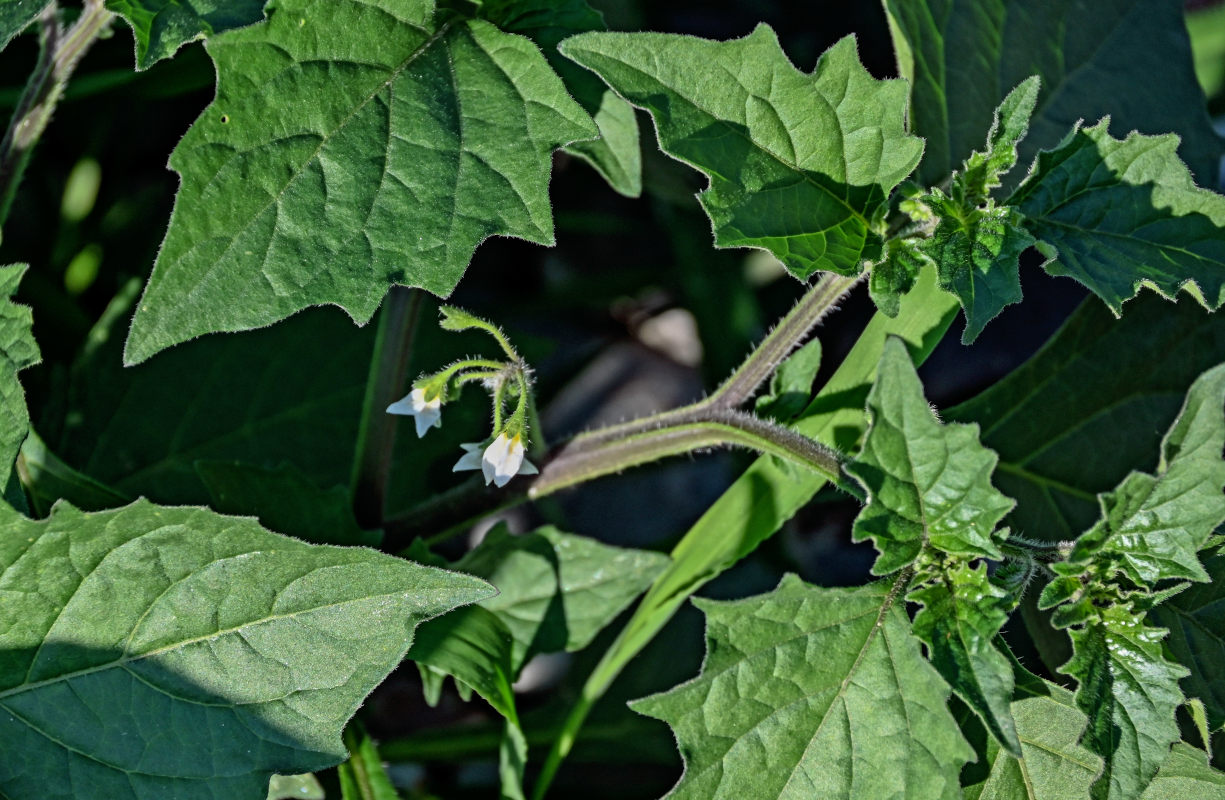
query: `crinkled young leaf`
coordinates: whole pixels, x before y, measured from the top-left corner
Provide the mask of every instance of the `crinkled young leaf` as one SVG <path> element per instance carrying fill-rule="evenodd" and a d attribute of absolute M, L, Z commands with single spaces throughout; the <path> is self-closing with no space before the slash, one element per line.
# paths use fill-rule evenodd
<path fill-rule="evenodd" d="M 1014 756 L 1022 756 L 1021 742 L 1010 709 L 1014 687 L 1012 662 L 995 646 L 994 639 L 1008 618 L 1013 604 L 1008 594 L 987 576 L 985 563 L 974 567 L 962 562 L 932 567 L 933 575 L 921 574 L 925 582 L 908 595 L 909 600 L 924 604 L 913 619 L 913 631 L 928 647 L 928 659 L 953 689 L 982 719 L 994 738 Z"/>
<path fill-rule="evenodd" d="M 1136 800 L 1168 757 L 1171 745 L 1180 738 L 1174 712 L 1184 699 L 1178 683 L 1188 670 L 1167 660 L 1161 649 L 1167 630 L 1147 625 L 1143 615 L 1126 605 L 1118 604 L 1095 611 L 1097 619 L 1082 627 L 1070 629 L 1074 657 L 1059 670 L 1079 681 L 1075 702 L 1090 720 L 1081 743 L 1104 759 L 1104 771 L 1092 788 L 1093 800 Z"/>
<path fill-rule="evenodd" d="M 874 384 L 868 396 L 867 408 L 870 424 L 861 453 L 844 469 L 868 490 L 869 499 L 854 523 L 853 535 L 856 542 L 871 538 L 880 554 L 873 568 L 874 574 L 886 575 L 913 562 L 925 546 L 962 558 L 1003 558 L 994 540 L 995 528 L 1014 503 L 991 486 L 991 476 L 999 457 L 979 443 L 977 425 L 941 424 L 924 398 L 919 379 L 903 342 L 892 338 L 885 345 Z"/>
<path fill-rule="evenodd" d="M 1195 78 L 1181 4 L 1162 0 L 1101 0 L 1071 4 L 1063 0 L 886 0 L 901 75 L 912 84 L 911 120 L 915 131 L 928 142 L 919 177 L 927 185 L 937 185 L 982 142 L 982 133 L 990 124 L 992 110 L 1017 83 L 1037 73 L 1043 86 L 1028 135 L 1020 147 L 1021 162 L 1027 165 L 1039 150 L 1053 148 L 1077 120 L 1112 116 L 1115 133 L 1123 135 L 1134 129 L 1146 134 L 1178 133 L 1183 143 L 1179 151 L 1202 184 L 1215 179 L 1223 146 L 1204 110 L 1204 98 Z"/>
<path fill-rule="evenodd" d="M 220 3 L 215 0 L 106 0 L 106 8 L 124 18 L 132 28 L 135 37 L 137 69 L 144 70 L 162 58 L 170 58 L 183 44 L 228 30 L 256 23 L 264 18 L 263 8 L 267 0 L 226 0 Z"/>
<path fill-rule="evenodd" d="M 259 328 L 315 304 L 341 305 L 359 324 L 369 320 L 391 285 L 419 286 L 441 296 L 452 292 L 478 244 L 490 235 L 508 235 L 546 244 L 554 239 L 547 187 L 553 149 L 598 134 L 595 125 L 571 97 L 533 42 L 478 20 L 439 23 L 429 0 L 281 0 L 267 23 L 213 37 L 206 45 L 218 68 L 217 96 L 173 152 L 170 164 L 183 178 L 167 235 L 134 319 L 124 358 L 136 364 L 162 349 L 205 333 Z"/>
<path fill-rule="evenodd" d="M 1010 171 L 1017 162 L 1017 146 L 1026 136 L 1041 85 L 1040 77 L 1034 75 L 1024 80 L 1007 95 L 996 110 L 987 139 L 986 150 L 976 151 L 967 158 L 957 178 L 964 189 L 966 197 L 977 203 L 986 199 L 991 190 L 1000 186 L 1002 176 Z"/>
<path fill-rule="evenodd" d="M 1118 313 L 1144 283 L 1170 298 L 1186 287 L 1211 310 L 1225 302 L 1225 196 L 1197 187 L 1176 152 L 1179 141 L 1176 135 L 1146 136 L 1134 133 L 1119 141 L 1108 133 L 1108 119 L 1098 125 L 1073 131 L 1056 150 L 1041 153 L 1031 174 L 1008 201 L 1023 213 L 1025 226 L 1049 260 L 1045 267 L 1050 274 L 1070 276 L 1085 285 Z"/>
<path fill-rule="evenodd" d="M 203 508 L 163 508 L 142 500 L 118 510 L 87 514 L 61 503 L 44 522 L 10 517 L 0 527 L 0 751 L 22 757 L 0 759 L 0 792 L 11 798 L 77 798 L 83 785 L 95 796 L 111 798 L 204 798 L 263 797 L 271 774 L 311 771 L 335 764 L 346 756 L 339 733 L 365 696 L 403 657 L 418 623 L 452 608 L 486 598 L 493 590 L 478 579 L 423 566 L 365 549 L 315 546 L 265 531 L 250 519 L 225 517 Z"/>
<path fill-rule="evenodd" d="M 540 45 L 550 64 L 562 79 L 573 96 L 592 117 L 600 133 L 600 138 L 568 145 L 565 150 L 591 164 L 617 192 L 629 197 L 639 197 L 642 187 L 641 150 L 637 120 L 633 107 L 606 87 L 596 76 L 561 57 L 557 49 L 558 43 L 569 36 L 588 31 L 606 29 L 602 15 L 582 0 L 484 0 L 479 12 L 502 30 L 527 36 Z"/>
<path fill-rule="evenodd" d="M 899 800 L 940 800 L 960 797 L 958 770 L 972 754 L 946 707 L 947 687 L 921 654 L 903 611 L 891 602 L 888 585 L 876 584 L 853 589 L 830 589 L 808 586 L 791 574 L 771 593 L 734 602 L 694 600 L 707 616 L 707 656 L 700 676 L 667 692 L 636 701 L 632 708 L 671 725 L 685 762 L 685 773 L 668 797 L 681 798 L 895 798 Z"/>
<path fill-rule="evenodd" d="M 11 41 L 11 39 L 20 33 L 50 4 L 50 0 L 0 0 L 0 51 Z"/>
<path fill-rule="evenodd" d="M 0 266 L 0 510 L 6 505 L 23 512 L 26 508 L 25 496 L 13 466 L 29 428 L 29 417 L 24 395 L 18 376 L 20 370 L 39 363 L 41 357 L 32 333 L 32 314 L 29 308 L 15 304 L 11 301 L 27 265 Z"/>
<path fill-rule="evenodd" d="M 1225 519 L 1225 459 L 1225 363 L 1205 372 L 1192 385 L 1183 408 L 1162 443 L 1161 458 L 1155 475 L 1131 473 L 1114 492 L 1101 496 L 1102 520 L 1076 542 L 1069 560 L 1076 562 L 1112 556 L 1123 573 L 1141 587 L 1150 587 L 1165 579 L 1209 580 L 1196 554 Z"/>
<path fill-rule="evenodd" d="M 905 84 L 873 79 L 858 60 L 854 38 L 843 39 L 824 54 L 811 75 L 800 72 L 787 60 L 772 30 L 762 24 L 745 38 L 718 43 L 687 36 L 651 33 L 588 33 L 566 40 L 561 53 L 597 73 L 624 98 L 652 113 L 663 151 L 707 174 L 711 185 L 699 197 L 714 226 L 716 244 L 721 247 L 756 247 L 772 251 L 797 278 L 805 279 L 818 269 L 856 275 L 861 260 L 877 258 L 882 242 L 874 224 L 890 191 L 916 167 L 923 143 L 905 132 Z"/>
<path fill-rule="evenodd" d="M 1207 754 L 1183 742 L 1178 742 L 1173 747 L 1165 763 L 1143 795 L 1144 800 L 1225 800 L 1225 774 L 1211 767 L 1208 762 Z"/>

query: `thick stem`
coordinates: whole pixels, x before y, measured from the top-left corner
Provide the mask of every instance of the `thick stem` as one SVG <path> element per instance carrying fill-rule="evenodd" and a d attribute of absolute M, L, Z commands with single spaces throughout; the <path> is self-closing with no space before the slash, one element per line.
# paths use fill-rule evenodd
<path fill-rule="evenodd" d="M 370 529 L 382 525 L 388 477 L 394 445 L 398 416 L 385 413 L 385 408 L 398 397 L 405 384 L 414 336 L 423 296 L 422 290 L 396 286 L 389 294 L 379 320 L 358 433 L 351 486 L 353 509 L 359 524 Z"/>
<path fill-rule="evenodd" d="M 106 10 L 102 0 L 86 0 L 83 12 L 73 27 L 64 33 L 57 20 L 58 6 L 52 1 L 37 18 L 42 48 L 39 60 L 19 100 L 8 128 L 0 144 L 0 227 L 6 221 L 22 177 L 34 147 L 44 131 L 72 73 L 81 59 L 113 18 L 112 13 Z"/>

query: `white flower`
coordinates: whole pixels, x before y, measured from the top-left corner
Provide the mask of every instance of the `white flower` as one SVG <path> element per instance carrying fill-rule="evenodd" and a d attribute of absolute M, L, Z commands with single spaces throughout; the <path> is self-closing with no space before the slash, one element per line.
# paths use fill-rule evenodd
<path fill-rule="evenodd" d="M 453 471 L 481 469 L 487 486 L 491 481 L 501 488 L 516 475 L 529 475 L 538 473 L 537 468 L 524 458 L 524 446 L 520 435 L 508 436 L 504 431 L 481 452 L 483 445 L 479 443 L 465 443 L 460 445 L 466 452 L 453 467 Z"/>
<path fill-rule="evenodd" d="M 387 413 L 414 416 L 417 434 L 420 439 L 431 427 L 441 427 L 441 393 L 427 400 L 423 388 L 414 388 L 410 394 L 387 407 Z"/>

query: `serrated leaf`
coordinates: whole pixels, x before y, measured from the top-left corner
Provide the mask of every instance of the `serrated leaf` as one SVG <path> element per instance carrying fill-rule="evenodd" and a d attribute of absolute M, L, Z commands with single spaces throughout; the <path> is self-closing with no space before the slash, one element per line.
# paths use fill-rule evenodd
<path fill-rule="evenodd" d="M 981 143 L 982 132 L 990 125 L 992 110 L 1012 87 L 1032 74 L 1040 75 L 1043 89 L 1036 106 L 1029 134 L 1020 146 L 1020 161 L 1027 165 L 1040 150 L 1055 147 L 1076 120 L 1112 117 L 1115 132 L 1124 135 L 1134 129 L 1146 134 L 1178 133 L 1182 140 L 1181 154 L 1202 183 L 1216 179 L 1222 144 L 1204 110 L 1204 96 L 1196 83 L 1181 5 L 1160 0 L 1102 0 L 1090 3 L 1068 3 L 1061 0 L 886 0 L 901 75 L 912 85 L 911 119 L 915 132 L 928 142 L 919 176 L 926 185 L 937 185 Z"/>
<path fill-rule="evenodd" d="M 533 43 L 480 20 L 439 22 L 429 0 L 282 0 L 267 23 L 213 37 L 206 46 L 218 69 L 217 97 L 176 148 L 169 161 L 182 180 L 167 236 L 134 318 L 125 353 L 127 363 L 139 363 L 160 350 L 202 334 L 262 327 L 314 304 L 339 304 L 360 324 L 370 319 L 390 285 L 417 286 L 444 297 L 457 285 L 477 245 L 490 235 L 509 235 L 548 245 L 554 239 L 547 187 L 553 149 L 598 134 L 594 124 L 566 90 Z"/>
<path fill-rule="evenodd" d="M 789 422 L 805 408 L 811 400 L 813 384 L 821 363 L 822 347 L 820 339 L 812 339 L 785 359 L 771 376 L 768 394 L 758 397 L 755 403 L 756 414 L 784 423 Z"/>
<path fill-rule="evenodd" d="M 337 767 L 337 777 L 340 785 L 342 800 L 400 800 L 398 795 L 385 770 L 376 745 L 362 725 L 355 720 L 344 731 L 344 743 L 350 754 L 348 758 Z"/>
<path fill-rule="evenodd" d="M 896 317 L 900 309 L 900 298 L 911 290 L 925 267 L 934 265 L 921 246 L 921 242 L 915 239 L 895 237 L 885 242 L 882 259 L 871 266 L 868 283 L 870 296 L 877 308 L 889 317 Z"/>
<path fill-rule="evenodd" d="M 1167 631 L 1147 625 L 1143 616 L 1127 606 L 1119 604 L 1097 610 L 1096 620 L 1070 631 L 1074 657 L 1059 670 L 1080 683 L 1075 696 L 1077 706 L 1090 718 L 1082 743 L 1104 759 L 1104 772 L 1094 785 L 1091 796 L 1095 800 L 1131 800 L 1138 799 L 1169 755 L 1171 745 L 1180 738 L 1174 712 L 1184 699 L 1177 683 L 1188 671 L 1164 658 L 1161 645 Z"/>
<path fill-rule="evenodd" d="M 1007 202 L 1024 213 L 1026 230 L 1040 242 L 1039 248 L 1049 259 L 1045 267 L 1050 274 L 1071 276 L 1094 292 L 1118 314 L 1144 283 L 1170 298 L 1186 287 L 1207 308 L 1216 309 L 1225 301 L 1225 197 L 1198 187 L 1176 153 L 1179 140 L 1176 135 L 1144 136 L 1134 133 L 1120 141 L 1110 136 L 1105 119 L 1095 126 L 1074 130 L 1057 149 L 1040 154 L 1032 173 Z"/>
<path fill-rule="evenodd" d="M 977 204 L 987 199 L 990 190 L 1000 187 L 1002 176 L 1010 171 L 1017 162 L 1017 146 L 1026 136 L 1041 85 L 1041 79 L 1035 75 L 1027 78 L 1010 91 L 995 111 L 985 150 L 976 151 L 967 158 L 958 177 L 967 197 Z"/>
<path fill-rule="evenodd" d="M 1173 747 L 1165 763 L 1143 795 L 1143 800 L 1225 800 L 1225 774 L 1211 767 L 1204 752 L 1182 742 L 1178 742 Z"/>
<path fill-rule="evenodd" d="M 556 45 L 569 36 L 588 31 L 606 29 L 602 15 L 582 0 L 484 0 L 479 12 L 503 30 L 528 36 L 541 47 L 550 64 L 562 79 L 571 94 L 592 117 L 600 133 L 600 138 L 568 145 L 565 151 L 586 161 L 601 174 L 614 190 L 627 197 L 639 197 L 642 187 L 642 166 L 638 124 L 633 108 L 603 84 L 597 77 L 561 57 Z"/>
<path fill-rule="evenodd" d="M 856 275 L 861 261 L 879 256 L 881 240 L 873 225 L 890 191 L 914 169 L 922 152 L 922 142 L 906 133 L 904 83 L 874 80 L 859 62 L 854 38 L 843 39 L 821 57 L 812 75 L 801 73 L 787 60 L 772 30 L 761 24 L 746 38 L 717 43 L 686 36 L 650 33 L 588 33 L 566 40 L 561 53 L 601 75 L 621 96 L 652 114 L 664 152 L 706 173 L 711 185 L 699 197 L 714 226 L 717 247 L 756 247 L 772 251 L 795 277 L 805 279 L 819 269 Z"/>
<path fill-rule="evenodd" d="M 0 748 L 22 759 L 0 759 L 0 792 L 11 798 L 76 798 L 81 785 L 107 798 L 206 798 L 264 796 L 271 774 L 314 771 L 346 757 L 339 732 L 366 694 L 400 661 L 418 622 L 490 594 L 484 582 L 362 549 L 313 546 L 265 531 L 250 519 L 224 517 L 201 508 L 167 508 L 140 501 L 118 510 L 87 514 L 60 503 L 47 521 L 11 518 L 0 526 L 0 651 Z"/>
<path fill-rule="evenodd" d="M 671 690 L 634 702 L 635 711 L 666 721 L 672 727 L 685 761 L 685 772 L 669 798 L 781 798 L 785 797 L 934 799 L 959 797 L 958 769 L 972 754 L 946 708 L 947 688 L 920 653 L 903 611 L 890 603 L 888 587 L 878 584 L 852 589 L 830 589 L 808 586 L 789 574 L 772 593 L 734 602 L 694 601 L 707 615 L 707 656 L 700 676 Z"/>
<path fill-rule="evenodd" d="M 1161 458 L 1155 475 L 1131 473 L 1114 492 L 1101 496 L 1102 520 L 1077 541 L 1068 560 L 1073 563 L 1113 556 L 1119 569 L 1138 586 L 1151 587 L 1165 579 L 1209 580 L 1196 554 L 1225 519 L 1225 464 L 1225 363 L 1202 374 L 1191 387 L 1183 408 L 1162 443 Z"/>
<path fill-rule="evenodd" d="M 954 691 L 980 716 L 994 738 L 1016 757 L 1022 755 L 1021 743 L 1010 709 L 1014 686 L 1012 663 L 994 644 L 994 639 L 1008 618 L 1013 604 L 1008 594 L 988 577 L 985 563 L 974 567 L 962 562 L 933 568 L 934 575 L 921 574 L 922 585 L 911 591 L 907 599 L 923 605 L 913 619 L 913 631 L 928 647 L 928 659 Z"/>
<path fill-rule="evenodd" d="M 1191 673 L 1180 684 L 1187 696 L 1200 699 L 1205 707 L 1209 727 L 1214 731 L 1225 727 L 1225 555 L 1219 551 L 1202 561 L 1210 582 L 1192 586 L 1148 613 L 1153 623 L 1168 628 L 1171 632 L 1165 643 L 1176 661 L 1189 669 Z"/>
<path fill-rule="evenodd" d="M 357 545 L 376 546 L 382 538 L 381 531 L 363 531 L 354 519 L 348 489 L 335 485 L 325 492 L 292 463 L 286 462 L 270 469 L 240 462 L 200 460 L 194 463 L 196 471 L 211 496 L 210 507 L 221 513 L 254 516 L 268 529 L 320 544 Z"/>
<path fill-rule="evenodd" d="M 43 10 L 50 4 L 50 0 L 0 0 L 0 51 L 17 35 L 26 29 Z"/>
<path fill-rule="evenodd" d="M 990 482 L 998 457 L 979 443 L 977 425 L 941 424 L 923 397 L 922 386 L 903 342 L 892 338 L 884 346 L 876 379 L 868 396 L 867 409 L 870 425 L 860 454 L 844 468 L 865 487 L 870 497 L 854 523 L 853 536 L 856 542 L 871 538 L 880 554 L 872 570 L 882 576 L 913 563 L 925 546 L 962 558 L 1003 558 L 992 537 L 998 524 L 1014 503 L 994 489 Z"/>
<path fill-rule="evenodd" d="M 26 510 L 25 496 L 14 467 L 15 462 L 29 428 L 29 417 L 24 395 L 18 376 L 19 371 L 40 362 L 41 358 L 38 347 L 32 335 L 32 314 L 29 308 L 15 304 L 11 299 L 28 266 L 20 264 L 0 267 L 0 511 L 6 505 L 19 511 Z"/>
<path fill-rule="evenodd" d="M 264 18 L 263 10 L 266 0 L 229 0 L 219 3 L 214 0 L 105 0 L 106 9 L 122 16 L 132 28 L 136 44 L 136 61 L 138 70 L 145 70 L 159 60 L 170 57 L 184 44 L 228 30 L 256 23 Z"/>
<path fill-rule="evenodd" d="M 936 263 L 942 287 L 956 295 L 965 312 L 966 326 L 962 336 L 962 344 L 971 344 L 988 322 L 1000 313 L 1004 307 L 1022 301 L 1018 262 L 1023 251 L 1036 242 L 1022 226 L 1021 215 L 1008 206 L 964 209 L 937 188 L 929 197 L 930 206 L 942 216 L 930 240 L 924 243 L 924 253 Z"/>

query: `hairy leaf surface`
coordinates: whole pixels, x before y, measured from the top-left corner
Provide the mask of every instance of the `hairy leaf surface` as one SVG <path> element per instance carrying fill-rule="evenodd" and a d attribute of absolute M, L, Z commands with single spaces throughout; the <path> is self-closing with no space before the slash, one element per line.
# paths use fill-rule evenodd
<path fill-rule="evenodd" d="M 714 42 L 686 36 L 650 33 L 588 33 L 566 40 L 562 53 L 597 73 L 623 97 L 652 114 L 663 151 L 707 174 L 711 185 L 699 197 L 714 226 L 716 244 L 721 247 L 755 247 L 771 250 L 797 278 L 805 279 L 819 269 L 855 275 L 862 260 L 879 256 L 881 240 L 873 226 L 889 192 L 916 167 L 923 143 L 905 132 L 905 84 L 873 79 L 858 60 L 854 39 L 843 39 L 823 55 L 812 74 L 801 73 L 787 60 L 772 30 L 762 24 L 747 37 L 729 42 Z"/>
<path fill-rule="evenodd" d="M 484 582 L 361 549 L 314 546 L 267 532 L 250 519 L 224 517 L 200 508 L 167 508 L 140 501 L 120 510 L 87 514 L 61 503 L 44 522 L 11 518 L 0 525 L 0 650 L 0 742 L 5 753 L 22 753 L 22 759 L 0 759 L 0 791 L 10 798 L 75 798 L 84 784 L 96 795 L 114 798 L 227 798 L 264 795 L 271 774 L 314 771 L 346 757 L 339 732 L 364 697 L 402 659 L 418 622 L 491 594 Z"/>
<path fill-rule="evenodd" d="M 902 609 L 890 605 L 888 586 L 878 584 L 852 589 L 827 589 L 809 586 L 789 574 L 772 593 L 734 602 L 694 601 L 707 615 L 707 656 L 700 676 L 667 692 L 634 702 L 633 709 L 671 724 L 685 761 L 685 772 L 670 798 L 835 798 L 884 797 L 932 800 L 959 797 L 958 769 L 972 754 L 946 708 L 947 688 L 921 654 Z"/>
<path fill-rule="evenodd" d="M 534 43 L 479 20 L 441 22 L 429 0 L 283 0 L 267 23 L 215 37 L 207 45 L 218 68 L 218 95 L 170 156 L 182 180 L 169 230 L 133 322 L 124 356 L 136 364 L 162 349 L 205 333 L 262 327 L 314 304 L 340 305 L 360 324 L 370 319 L 390 285 L 418 286 L 445 297 L 458 283 L 477 245 L 490 235 L 512 235 L 542 244 L 554 241 L 547 188 L 553 149 L 598 134 L 593 122 L 569 95 Z"/>
<path fill-rule="evenodd" d="M 1055 151 L 1041 153 L 1029 177 L 1008 201 L 1025 215 L 1025 226 L 1049 260 L 1045 267 L 1050 274 L 1070 276 L 1085 285 L 1118 313 L 1143 283 L 1172 298 L 1184 286 L 1211 310 L 1225 302 L 1225 197 L 1198 187 L 1176 153 L 1179 137 L 1130 135 L 1121 141 L 1110 136 L 1105 120 L 1094 126 L 1074 131 Z"/>
<path fill-rule="evenodd" d="M 15 304 L 11 301 L 27 265 L 0 266 L 0 514 L 6 505 L 21 511 L 26 509 L 25 496 L 14 468 L 14 464 L 29 429 L 29 416 L 22 387 L 18 379 L 18 371 L 40 362 L 41 358 L 38 347 L 32 335 L 32 314 L 29 308 Z"/>
<path fill-rule="evenodd" d="M 172 56 L 180 47 L 189 42 L 231 29 L 249 25 L 264 19 L 263 7 L 268 0 L 227 0 L 219 3 L 215 0 L 106 0 L 105 5 L 109 10 L 122 16 L 132 27 L 136 43 L 137 68 L 143 70 L 151 66 L 158 60 Z"/>
<path fill-rule="evenodd" d="M 855 521 L 853 536 L 857 542 L 871 537 L 880 554 L 873 568 L 874 574 L 885 575 L 914 562 L 925 546 L 963 558 L 1003 558 L 992 538 L 997 525 L 1014 503 L 991 486 L 991 474 L 999 458 L 979 443 L 977 426 L 960 424 L 942 425 L 924 399 L 919 379 L 903 342 L 892 338 L 885 345 L 867 405 L 870 426 L 861 452 L 845 469 L 867 489 L 870 498 Z"/>
<path fill-rule="evenodd" d="M 6 46 L 11 39 L 23 31 L 49 4 L 51 0 L 0 0 L 0 51 Z"/>
<path fill-rule="evenodd" d="M 1182 742 L 1174 745 L 1165 763 L 1143 795 L 1143 800 L 1225 800 L 1225 774 L 1209 766 L 1206 753 Z"/>

